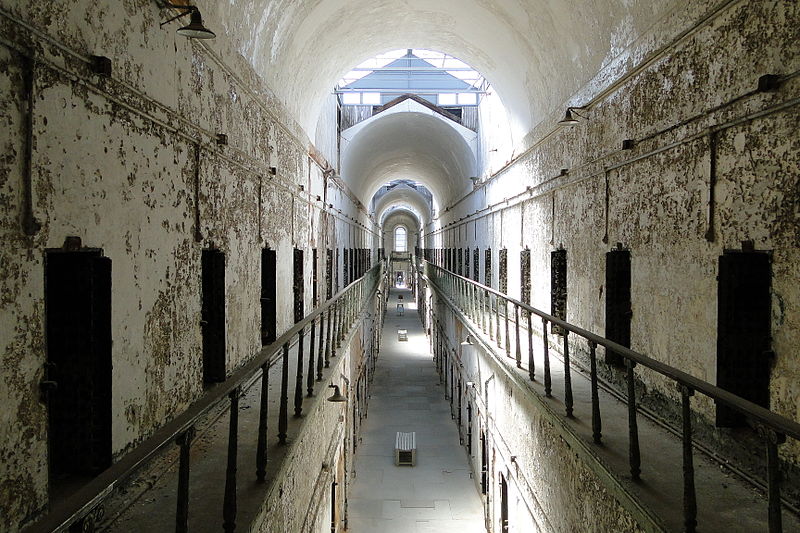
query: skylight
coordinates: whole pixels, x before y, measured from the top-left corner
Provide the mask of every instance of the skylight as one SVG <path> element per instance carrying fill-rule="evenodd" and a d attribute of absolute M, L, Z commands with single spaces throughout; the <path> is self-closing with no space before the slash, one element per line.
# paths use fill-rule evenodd
<path fill-rule="evenodd" d="M 338 82 L 335 92 L 341 95 L 341 102 L 345 105 L 383 105 L 403 94 L 415 94 L 438 106 L 476 106 L 488 87 L 486 81 L 478 72 L 462 61 L 444 53 L 423 49 L 401 49 L 380 54 L 363 62 L 349 72 Z"/>

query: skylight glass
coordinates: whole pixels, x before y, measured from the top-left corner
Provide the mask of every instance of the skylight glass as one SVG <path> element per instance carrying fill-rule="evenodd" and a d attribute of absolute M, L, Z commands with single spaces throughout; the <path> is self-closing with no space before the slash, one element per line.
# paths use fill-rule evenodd
<path fill-rule="evenodd" d="M 487 90 L 488 86 L 483 76 L 462 61 L 444 53 L 425 49 L 399 49 L 380 54 L 361 63 L 340 79 L 336 87 L 336 92 L 342 95 L 342 104 L 380 105 L 406 93 L 415 94 L 439 105 L 477 105 L 482 94 Z M 361 94 L 358 98 L 351 93 Z"/>

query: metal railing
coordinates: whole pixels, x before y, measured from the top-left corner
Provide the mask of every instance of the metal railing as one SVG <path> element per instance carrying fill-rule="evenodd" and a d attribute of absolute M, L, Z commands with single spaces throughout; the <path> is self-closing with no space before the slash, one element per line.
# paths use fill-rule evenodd
<path fill-rule="evenodd" d="M 366 305 L 374 297 L 383 279 L 383 262 L 380 262 L 284 333 L 273 343 L 262 348 L 259 353 L 225 380 L 209 389 L 186 410 L 77 491 L 52 507 L 48 513 L 24 530 L 33 533 L 63 531 L 86 517 L 118 487 L 148 461 L 174 442 L 180 447 L 175 531 L 188 532 L 190 450 L 196 426 L 204 415 L 227 399 L 230 404 L 229 432 L 223 509 L 224 531 L 234 531 L 236 526 L 236 489 L 238 437 L 238 402 L 244 386 L 261 374 L 261 389 L 259 419 L 255 464 L 258 482 L 266 482 L 267 454 L 267 420 L 269 368 L 281 363 L 281 386 L 277 436 L 279 443 L 286 444 L 289 412 L 289 362 L 290 348 L 298 344 L 293 406 L 295 417 L 302 413 L 304 399 L 313 395 L 315 383 L 322 380 L 323 370 L 337 354 L 337 350 Z M 385 301 L 378 297 L 378 319 L 384 315 Z M 309 339 L 307 351 L 305 347 L 306 335 Z M 305 374 L 304 359 L 308 360 Z"/>
<path fill-rule="evenodd" d="M 656 360 L 544 312 L 482 284 L 454 273 L 429 261 L 422 260 L 425 273 L 418 273 L 467 317 L 521 368 L 523 357 L 519 331 L 527 330 L 527 367 L 529 380 L 534 381 L 536 372 L 534 357 L 533 316 L 540 317 L 542 325 L 543 355 L 543 384 L 546 397 L 552 397 L 552 387 L 548 333 L 548 325 L 554 325 L 561 329 L 563 339 L 564 403 L 567 417 L 573 418 L 573 397 L 572 392 L 569 335 L 574 334 L 586 339 L 589 348 L 591 399 L 591 425 L 594 444 L 600 444 L 602 439 L 602 420 L 598 392 L 597 347 L 601 345 L 623 359 L 626 370 L 627 401 L 629 436 L 629 465 L 632 478 L 639 479 L 641 471 L 635 390 L 635 366 L 641 365 L 676 383 L 681 394 L 683 470 L 683 507 L 685 532 L 694 532 L 697 524 L 697 503 L 694 481 L 693 446 L 691 415 L 691 398 L 696 391 L 736 411 L 754 424 L 766 448 L 768 519 L 769 533 L 780 533 L 782 529 L 780 486 L 781 482 L 778 447 L 788 437 L 800 440 L 800 424 L 770 411 L 727 391 Z M 512 348 L 510 331 L 513 327 L 515 341 Z"/>

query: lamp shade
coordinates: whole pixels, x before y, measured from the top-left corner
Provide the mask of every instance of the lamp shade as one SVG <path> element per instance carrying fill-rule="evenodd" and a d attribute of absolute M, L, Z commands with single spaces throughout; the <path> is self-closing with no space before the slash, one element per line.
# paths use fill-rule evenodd
<path fill-rule="evenodd" d="M 572 109 L 568 108 L 563 119 L 558 122 L 559 125 L 574 125 L 578 123 L 578 120 L 573 116 Z"/>
<path fill-rule="evenodd" d="M 329 385 L 329 388 L 334 388 L 334 392 L 331 396 L 327 398 L 327 401 L 336 403 L 345 402 L 347 401 L 347 398 L 340 393 L 339 385 Z"/>
<path fill-rule="evenodd" d="M 196 8 L 191 11 L 191 18 L 189 24 L 177 30 L 178 34 L 188 38 L 205 39 L 212 39 L 216 37 L 215 33 L 208 29 L 203 24 L 201 14 Z"/>

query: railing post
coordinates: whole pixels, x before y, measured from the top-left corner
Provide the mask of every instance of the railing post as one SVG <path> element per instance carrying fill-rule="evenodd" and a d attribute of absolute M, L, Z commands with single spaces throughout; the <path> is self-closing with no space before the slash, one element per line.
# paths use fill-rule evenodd
<path fill-rule="evenodd" d="M 697 522 L 697 508 L 695 487 L 692 442 L 692 432 L 691 419 L 690 398 L 695 392 L 687 386 L 683 385 L 679 385 L 682 399 L 682 411 L 683 433 L 682 437 L 683 457 L 683 491 L 684 525 L 686 533 L 695 533 Z"/>
<path fill-rule="evenodd" d="M 334 303 L 333 316 L 334 314 L 333 323 L 333 327 L 331 349 L 330 357 L 333 358 L 336 356 L 336 350 L 338 346 L 339 336 L 339 332 L 341 320 L 341 298 Z"/>
<path fill-rule="evenodd" d="M 563 344 L 564 366 L 564 390 L 566 414 L 568 418 L 573 418 L 573 394 L 571 380 L 571 371 L 569 347 L 569 332 L 567 329 L 563 329 Z"/>
<path fill-rule="evenodd" d="M 529 378 L 531 381 L 535 381 L 535 368 L 534 353 L 533 344 L 532 321 L 532 313 L 526 310 L 526 314 L 528 335 L 528 366 Z"/>
<path fill-rule="evenodd" d="M 501 331 L 500 324 L 500 297 L 497 295 L 495 295 L 495 338 L 497 347 L 500 348 L 502 347 Z"/>
<path fill-rule="evenodd" d="M 521 361 L 521 346 L 520 335 L 519 318 L 520 318 L 519 311 L 519 306 L 514 303 L 515 317 L 515 324 L 516 364 L 517 368 L 522 368 Z"/>
<path fill-rule="evenodd" d="M 635 362 L 626 358 L 627 374 L 627 384 L 628 398 L 627 398 L 629 425 L 629 459 L 631 476 L 635 480 L 639 480 L 641 471 L 637 416 L 636 415 L 636 406 L 634 372 Z"/>
<path fill-rule="evenodd" d="M 542 319 L 543 327 L 543 343 L 544 365 L 544 389 L 546 397 L 551 397 L 551 378 L 549 354 L 549 346 L 547 328 L 548 330 L 548 321 L 544 318 Z"/>
<path fill-rule="evenodd" d="M 279 412 L 279 431 L 278 436 L 280 444 L 286 444 L 288 421 L 288 381 L 289 359 L 289 342 L 283 344 L 282 363 L 281 386 L 281 392 Z"/>
<path fill-rule="evenodd" d="M 478 315 L 478 311 L 477 306 L 478 302 L 477 295 L 477 289 L 476 285 L 472 283 L 468 283 L 470 298 L 471 317 L 473 321 L 477 323 Z"/>
<path fill-rule="evenodd" d="M 236 527 L 237 503 L 236 487 L 237 483 L 237 463 L 238 441 L 238 421 L 239 401 L 241 390 L 238 386 L 229 394 L 230 402 L 230 415 L 228 449 L 226 475 L 223 509 L 223 528 L 226 533 L 231 533 L 235 531 Z"/>
<path fill-rule="evenodd" d="M 487 318 L 490 309 L 489 304 L 489 295 L 488 291 L 484 289 L 482 292 L 481 305 L 481 327 L 484 334 L 487 333 Z M 489 325 L 489 334 L 491 339 L 491 325 Z"/>
<path fill-rule="evenodd" d="M 328 316 L 327 321 L 326 333 L 325 352 L 324 367 L 329 369 L 330 363 L 331 352 L 332 346 L 332 329 L 334 322 L 333 323 L 334 318 L 333 317 L 334 305 L 331 305 L 327 311 Z"/>
<path fill-rule="evenodd" d="M 767 471 L 768 505 L 768 529 L 769 533 L 780 533 L 783 531 L 782 526 L 782 516 L 780 492 L 781 477 L 778 450 L 778 445 L 785 442 L 785 435 L 781 434 L 770 428 L 759 425 L 757 430 L 764 440 L 766 447 Z"/>
<path fill-rule="evenodd" d="M 511 353 L 509 329 L 509 317 L 508 300 L 504 297 L 502 298 L 503 306 L 505 337 L 505 348 L 506 356 L 510 358 L 511 357 Z"/>
<path fill-rule="evenodd" d="M 592 402 L 592 425 L 593 441 L 597 444 L 601 444 L 601 433 L 602 427 L 599 403 L 597 365 L 596 353 L 597 343 L 589 339 L 590 357 L 591 400 Z"/>
<path fill-rule="evenodd" d="M 316 381 L 318 382 L 322 381 L 323 374 L 324 356 L 324 342 L 325 338 L 324 335 L 325 315 L 324 311 L 320 313 L 319 339 L 317 359 L 316 370 Z"/>
<path fill-rule="evenodd" d="M 194 426 L 190 426 L 185 432 L 178 436 L 176 442 L 180 447 L 180 457 L 177 498 L 176 521 L 176 533 L 188 533 L 188 521 L 190 458 L 190 448 L 195 432 Z"/>
<path fill-rule="evenodd" d="M 267 453 L 268 410 L 268 397 L 269 375 L 269 360 L 261 366 L 262 373 L 259 414 L 259 425 L 257 441 L 256 470 L 257 480 L 263 483 L 266 479 Z"/>
<path fill-rule="evenodd" d="M 294 396 L 294 417 L 299 417 L 302 415 L 303 393 L 304 361 L 303 363 L 304 351 L 304 343 L 305 331 L 302 327 L 298 333 L 297 361 L 296 370 L 296 376 Z"/>

